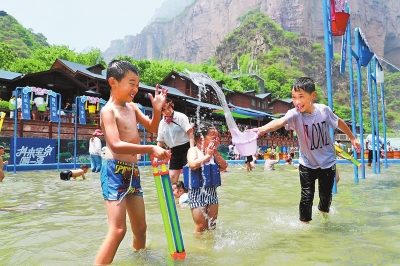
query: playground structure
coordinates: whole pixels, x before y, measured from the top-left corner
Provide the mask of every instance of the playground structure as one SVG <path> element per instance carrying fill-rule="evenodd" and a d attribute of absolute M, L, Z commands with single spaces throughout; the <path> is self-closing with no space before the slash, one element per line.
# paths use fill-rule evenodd
<path fill-rule="evenodd" d="M 61 105 L 62 97 L 60 93 L 57 93 L 51 90 L 44 89 L 39 91 L 38 88 L 32 87 L 17 87 L 15 91 L 16 96 L 21 94 L 21 98 L 22 104 L 21 111 L 22 119 L 29 120 L 31 119 L 30 103 L 33 94 L 50 96 L 50 121 L 54 122 L 58 122 L 58 136 L 57 140 L 60 144 L 61 119 Z M 14 175 L 16 172 L 17 165 L 16 161 L 17 139 L 18 134 L 17 133 L 18 127 L 17 123 L 18 115 L 14 115 L 14 130 L 13 147 L 14 151 L 13 162 L 13 167 Z M 59 172 L 60 166 L 60 145 L 57 145 L 58 149 L 57 154 L 57 169 Z M 15 101 L 15 110 L 17 110 L 17 101 Z"/>
<path fill-rule="evenodd" d="M 103 106 L 108 102 L 104 100 L 104 99 L 96 97 L 86 96 L 77 96 L 75 100 L 76 111 L 76 115 L 74 121 L 74 168 L 78 167 L 77 166 L 77 155 L 78 123 L 81 124 L 86 124 L 86 112 L 87 110 L 89 114 L 96 114 L 97 111 L 99 114 Z"/>
<path fill-rule="evenodd" d="M 322 0 L 324 23 L 324 33 L 326 68 L 326 73 L 328 97 L 328 106 L 333 109 L 332 94 L 332 87 L 331 66 L 333 59 L 333 36 L 342 36 L 342 45 L 340 71 L 344 76 L 347 54 L 350 84 L 350 95 L 352 119 L 352 132 L 357 138 L 356 125 L 356 107 L 353 68 L 353 57 L 356 61 L 357 77 L 358 120 L 360 127 L 360 143 L 362 148 L 361 153 L 361 177 L 365 180 L 365 161 L 363 129 L 362 104 L 362 71 L 361 67 L 367 67 L 367 74 L 368 90 L 370 101 L 370 110 L 372 134 L 372 146 L 375 147 L 375 138 L 379 139 L 378 84 L 381 89 L 382 124 L 383 128 L 384 143 L 386 144 L 386 127 L 385 112 L 384 89 L 384 72 L 377 56 L 371 50 L 365 37 L 360 28 L 355 28 L 354 33 L 355 44 L 353 50 L 351 38 L 351 15 L 348 3 L 341 0 Z M 373 162 L 372 160 L 374 174 L 380 173 L 380 158 L 373 153 Z M 358 167 L 354 164 L 354 181 L 357 185 L 359 181 L 358 176 Z M 387 159 L 387 148 L 384 144 L 385 164 L 385 168 L 388 168 Z M 357 151 L 353 150 L 353 157 L 357 159 Z M 334 188 L 334 193 L 336 193 L 336 182 Z M 331 131 L 331 136 L 333 139 L 333 131 Z M 344 13 L 348 15 L 337 15 Z M 346 26 L 344 31 L 342 26 Z"/>

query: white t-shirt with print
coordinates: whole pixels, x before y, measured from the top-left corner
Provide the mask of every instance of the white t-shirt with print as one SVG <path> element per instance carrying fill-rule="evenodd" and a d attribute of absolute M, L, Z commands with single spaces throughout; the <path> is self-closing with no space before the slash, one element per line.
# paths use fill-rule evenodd
<path fill-rule="evenodd" d="M 312 114 L 302 113 L 295 108 L 290 110 L 285 114 L 284 119 L 286 120 L 288 128 L 296 131 L 298 138 L 300 148 L 299 151 L 299 163 L 307 167 L 314 169 L 320 168 L 327 169 L 336 163 L 336 159 L 333 141 L 330 136 L 329 127 L 330 126 L 334 129 L 336 129 L 338 125 L 338 118 L 329 107 L 323 104 L 314 104 L 315 109 Z"/>

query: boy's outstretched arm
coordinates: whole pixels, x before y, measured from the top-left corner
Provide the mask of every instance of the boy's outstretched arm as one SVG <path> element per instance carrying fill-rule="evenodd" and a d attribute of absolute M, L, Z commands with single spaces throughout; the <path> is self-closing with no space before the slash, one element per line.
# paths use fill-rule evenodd
<path fill-rule="evenodd" d="M 262 127 L 250 129 L 249 131 L 253 131 L 257 133 L 259 135 L 263 135 L 269 132 L 272 132 L 277 130 L 287 124 L 286 120 L 283 118 L 279 118 L 281 119 L 273 120 Z"/>
<path fill-rule="evenodd" d="M 340 118 L 338 120 L 338 128 L 343 132 L 349 137 L 351 142 L 353 146 L 356 150 L 358 152 L 362 151 L 361 150 L 361 146 L 359 142 L 355 137 L 350 129 L 344 121 Z"/>

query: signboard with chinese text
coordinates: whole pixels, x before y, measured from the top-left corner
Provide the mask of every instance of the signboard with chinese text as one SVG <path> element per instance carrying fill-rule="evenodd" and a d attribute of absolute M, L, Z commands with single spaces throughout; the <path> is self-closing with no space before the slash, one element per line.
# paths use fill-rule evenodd
<path fill-rule="evenodd" d="M 21 109 L 22 115 L 22 119 L 30 120 L 31 119 L 30 104 L 30 93 L 23 90 L 21 96 L 22 94 L 22 99 L 21 97 L 22 103 Z"/>
<path fill-rule="evenodd" d="M 50 113 L 50 121 L 54 122 L 58 122 L 58 117 L 59 117 L 58 113 L 57 98 L 58 97 L 50 95 L 49 99 Z"/>
<path fill-rule="evenodd" d="M 17 146 L 15 152 L 13 145 L 10 145 L 10 164 L 14 164 L 14 151 L 16 155 L 16 165 L 31 164 L 50 164 L 56 162 L 55 158 L 56 152 L 56 139 L 24 138 L 17 138 Z"/>
<path fill-rule="evenodd" d="M 79 123 L 83 125 L 87 124 L 86 123 L 86 113 L 85 106 L 86 98 L 80 97 L 78 97 L 78 106 L 77 106 L 79 117 Z"/>

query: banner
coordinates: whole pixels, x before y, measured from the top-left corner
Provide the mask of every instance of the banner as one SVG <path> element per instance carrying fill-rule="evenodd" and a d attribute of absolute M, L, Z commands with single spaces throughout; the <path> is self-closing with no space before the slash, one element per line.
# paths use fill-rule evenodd
<path fill-rule="evenodd" d="M 78 104 L 77 108 L 79 116 L 79 123 L 83 125 L 86 125 L 86 113 L 85 106 L 86 98 L 82 97 L 77 97 L 78 99 Z"/>
<path fill-rule="evenodd" d="M 30 94 L 27 90 L 23 89 L 21 94 L 22 96 L 22 105 L 21 109 L 22 115 L 22 119 L 29 120 L 31 119 L 30 104 Z"/>
<path fill-rule="evenodd" d="M 16 161 L 17 165 L 30 164 L 48 164 L 55 163 L 56 139 L 25 138 L 18 138 L 17 141 L 16 150 L 14 150 L 14 144 L 10 145 L 10 164 L 14 164 L 14 152 L 16 155 Z"/>
<path fill-rule="evenodd" d="M 57 97 L 56 95 L 50 95 L 49 99 L 50 113 L 50 121 L 53 122 L 58 122 L 59 115 L 58 114 Z"/>

